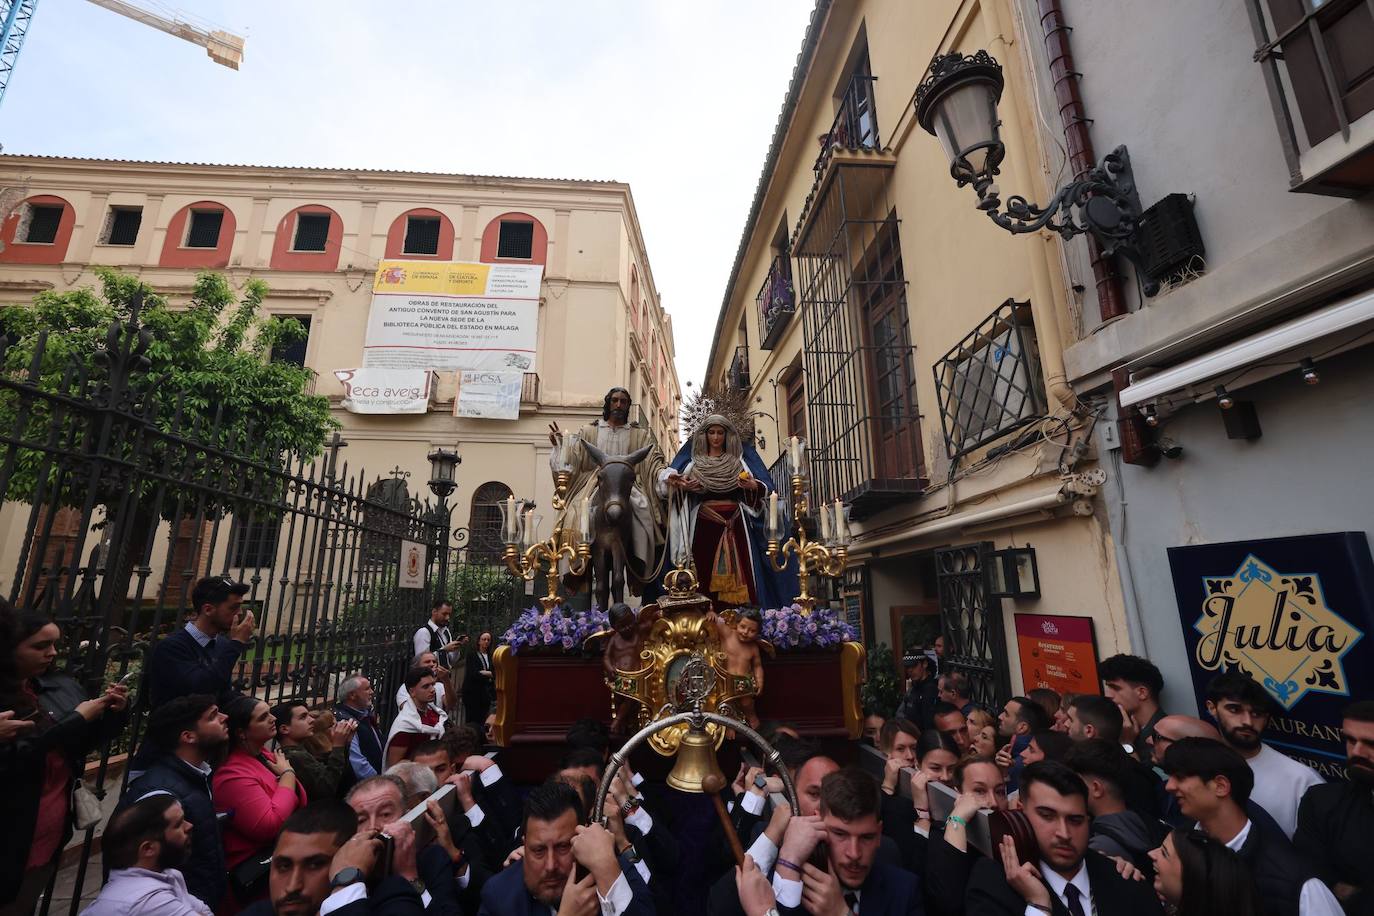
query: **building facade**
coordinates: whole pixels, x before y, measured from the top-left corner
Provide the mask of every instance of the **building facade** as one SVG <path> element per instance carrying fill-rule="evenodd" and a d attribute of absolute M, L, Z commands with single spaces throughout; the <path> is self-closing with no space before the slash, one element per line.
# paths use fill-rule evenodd
<path fill-rule="evenodd" d="M 1061 0 L 1061 14 L 1068 27 L 1091 139 L 1099 154 L 1125 143 L 1145 207 L 1179 194 L 1191 196 L 1193 256 L 1147 297 L 1133 268 L 1123 263 L 1117 292 L 1104 297 L 1077 241 L 1065 249 L 1084 324 L 1064 356 L 1068 378 L 1080 398 L 1099 399 L 1108 409 L 1097 431 L 1110 481 L 1105 489 L 1133 648 L 1164 670 L 1168 708 L 1192 713 L 1200 684 L 1222 667 L 1242 667 L 1268 688 L 1281 712 L 1265 737 L 1328 773 L 1345 755 L 1337 734 L 1340 706 L 1372 695 L 1369 531 L 1374 508 L 1366 467 L 1374 420 L 1367 398 L 1374 376 L 1368 345 L 1374 328 L 1374 16 L 1368 4 L 1241 0 L 1200 4 L 1180 0 L 1144 6 Z M 1052 68 L 1038 16 L 1047 3 L 1022 0 L 1024 58 L 1048 87 Z M 1039 103 L 1047 138 L 1060 130 L 1057 102 L 1047 89 Z M 1145 422 L 1143 449 L 1117 436 L 1121 424 Z"/>
<path fill-rule="evenodd" d="M 308 338 L 272 356 L 298 362 L 316 372 L 316 393 L 328 396 L 346 444 L 339 456 L 355 472 L 396 481 L 412 495 L 427 498 L 430 450 L 456 447 L 461 457 L 453 525 L 467 528 L 471 547 L 485 557 L 499 552 L 499 502 L 512 494 L 548 507 L 551 500 L 549 423 L 571 430 L 599 416 L 609 387 L 627 387 L 635 402 L 632 420 L 649 429 L 668 455 L 677 448 L 680 390 L 675 370 L 672 322 L 658 296 L 629 187 L 617 182 L 531 179 L 379 171 L 235 166 L 4 156 L 0 167 L 14 207 L 0 229 L 0 302 L 24 303 L 41 291 L 99 285 L 90 267 L 104 264 L 136 275 L 174 305 L 188 296 L 198 270 L 219 270 L 237 287 L 252 278 L 267 281 L 264 313 L 301 321 Z M 535 370 L 525 374 L 518 420 L 483 420 L 454 417 L 455 372 L 439 372 L 428 412 L 421 415 L 362 415 L 346 412 L 335 370 L 360 367 L 376 266 L 383 259 L 542 264 Z M 229 538 L 220 538 L 207 567 L 239 574 L 270 563 L 279 546 L 273 532 L 236 524 Z M 12 556 L 23 535 L 23 507 L 8 505 L 0 517 L 0 556 Z"/>
<path fill-rule="evenodd" d="M 1050 635 L 1059 618 L 1076 618 L 1102 655 L 1130 647 L 1105 514 L 1096 495 L 1102 479 L 1089 439 L 1099 414 L 1066 384 L 1062 356 L 1073 326 L 1057 240 L 1048 235 L 1014 238 L 994 226 L 953 183 L 939 145 L 916 124 L 912 99 L 933 54 L 987 48 L 1014 60 L 1019 8 L 1001 0 L 912 4 L 898 0 L 819 0 L 807 31 L 722 303 L 706 378 L 712 383 L 747 390 L 758 411 L 754 428 L 761 452 L 782 479 L 781 446 L 792 435 L 808 440 L 814 504 L 843 499 L 854 519 L 849 568 L 833 594 L 871 645 L 887 644 L 895 655 L 945 634 L 949 661 L 973 675 L 976 700 L 991 704 L 1041 682 L 1063 687 L 1070 676 L 1097 688 L 1080 647 L 1057 661 L 1018 653 L 1018 627 Z M 1003 173 L 1020 188 L 1045 189 L 1053 178 L 1034 127 L 1034 89 L 1028 67 L 1010 66 L 1002 111 L 1008 154 Z"/>

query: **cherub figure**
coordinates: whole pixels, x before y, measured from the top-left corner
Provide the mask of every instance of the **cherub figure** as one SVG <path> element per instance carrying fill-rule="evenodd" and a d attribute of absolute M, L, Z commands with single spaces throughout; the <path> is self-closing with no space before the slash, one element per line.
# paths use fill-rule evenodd
<path fill-rule="evenodd" d="M 608 685 L 614 687 L 617 671 L 636 671 L 644 666 L 641 655 L 653 623 L 659 617 L 657 607 L 652 605 L 642 609 L 638 615 L 626 604 L 618 603 L 611 606 L 608 612 L 608 618 L 612 628 L 612 632 L 606 643 L 603 658 L 603 669 Z M 614 696 L 615 712 L 611 728 L 612 733 L 623 734 L 627 731 L 630 719 L 639 704 L 626 697 Z"/>
<path fill-rule="evenodd" d="M 716 627 L 726 659 L 726 670 L 732 677 L 731 694 L 746 694 L 737 699 L 739 711 L 751 728 L 757 728 L 760 720 L 755 711 L 755 699 L 763 691 L 763 668 L 758 640 L 761 629 L 762 615 L 757 608 L 745 607 L 736 611 L 734 625 L 712 611 L 707 617 Z M 733 689 L 740 680 L 747 689 L 739 690 Z"/>

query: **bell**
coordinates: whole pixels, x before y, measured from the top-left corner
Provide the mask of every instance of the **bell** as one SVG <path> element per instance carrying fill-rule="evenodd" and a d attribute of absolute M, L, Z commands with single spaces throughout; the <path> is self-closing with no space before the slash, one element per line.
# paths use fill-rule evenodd
<path fill-rule="evenodd" d="M 712 776 L 719 778 L 723 786 L 726 781 L 716 759 L 712 738 L 701 728 L 691 727 L 681 739 L 676 756 L 676 762 L 666 781 L 670 787 L 686 792 L 703 793 L 703 781 Z"/>

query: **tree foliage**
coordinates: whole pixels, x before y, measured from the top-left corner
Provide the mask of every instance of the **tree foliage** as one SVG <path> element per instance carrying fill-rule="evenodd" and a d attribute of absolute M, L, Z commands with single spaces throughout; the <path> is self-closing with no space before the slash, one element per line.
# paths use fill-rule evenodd
<path fill-rule="evenodd" d="M 270 357 L 274 347 L 302 338 L 306 332 L 298 322 L 260 314 L 267 284 L 251 279 L 237 297 L 225 277 L 209 271 L 198 275 L 186 306 L 174 308 L 135 277 L 99 267 L 100 288 L 40 293 L 29 306 L 0 307 L 0 333 L 7 344 L 0 365 L 10 380 L 22 379 L 48 395 L 36 397 L 14 386 L 0 390 L 0 427 L 35 445 L 59 429 L 69 448 L 86 452 L 97 449 L 135 467 L 157 467 L 172 479 L 171 491 L 163 498 L 160 514 L 169 519 L 179 501 L 176 489 L 189 487 L 203 497 L 180 501 L 222 511 L 233 508 L 212 496 L 230 465 L 240 466 L 232 488 L 244 493 L 254 482 L 243 479 L 250 460 L 271 466 L 320 454 L 330 433 L 339 426 L 330 415 L 328 398 L 311 394 L 313 371 Z M 46 499 L 79 506 L 88 496 L 91 478 L 47 460 L 41 450 L 19 447 L 5 498 L 31 502 L 41 485 L 51 488 Z M 102 418 L 98 410 L 70 409 L 63 397 L 91 406 L 124 377 L 131 397 L 111 406 L 120 413 L 109 442 L 98 446 L 91 433 Z M 96 483 L 96 503 L 110 506 L 126 493 L 129 479 L 105 474 Z M 144 502 L 155 482 L 146 475 L 139 477 Z M 143 424 L 165 435 L 134 435 Z M 136 355 L 130 366 L 120 353 L 132 345 Z M 268 496 L 270 473 L 256 495 Z M 116 321 L 123 331 L 111 334 Z"/>
<path fill-rule="evenodd" d="M 861 699 L 866 710 L 889 718 L 895 714 L 896 709 L 902 698 L 902 688 L 889 646 L 885 642 L 867 646 L 867 679 L 861 690 Z"/>

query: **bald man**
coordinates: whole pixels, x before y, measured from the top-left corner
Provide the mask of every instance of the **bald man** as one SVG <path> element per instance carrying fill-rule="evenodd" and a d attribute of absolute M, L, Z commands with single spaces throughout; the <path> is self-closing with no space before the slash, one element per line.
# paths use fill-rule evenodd
<path fill-rule="evenodd" d="M 1180 715 L 1168 715 L 1158 720 L 1149 741 L 1151 752 L 1151 761 L 1155 767 L 1162 767 L 1165 754 L 1172 743 L 1185 737 L 1198 737 L 1218 741 L 1222 740 L 1219 731 L 1210 723 L 1195 717 Z"/>

